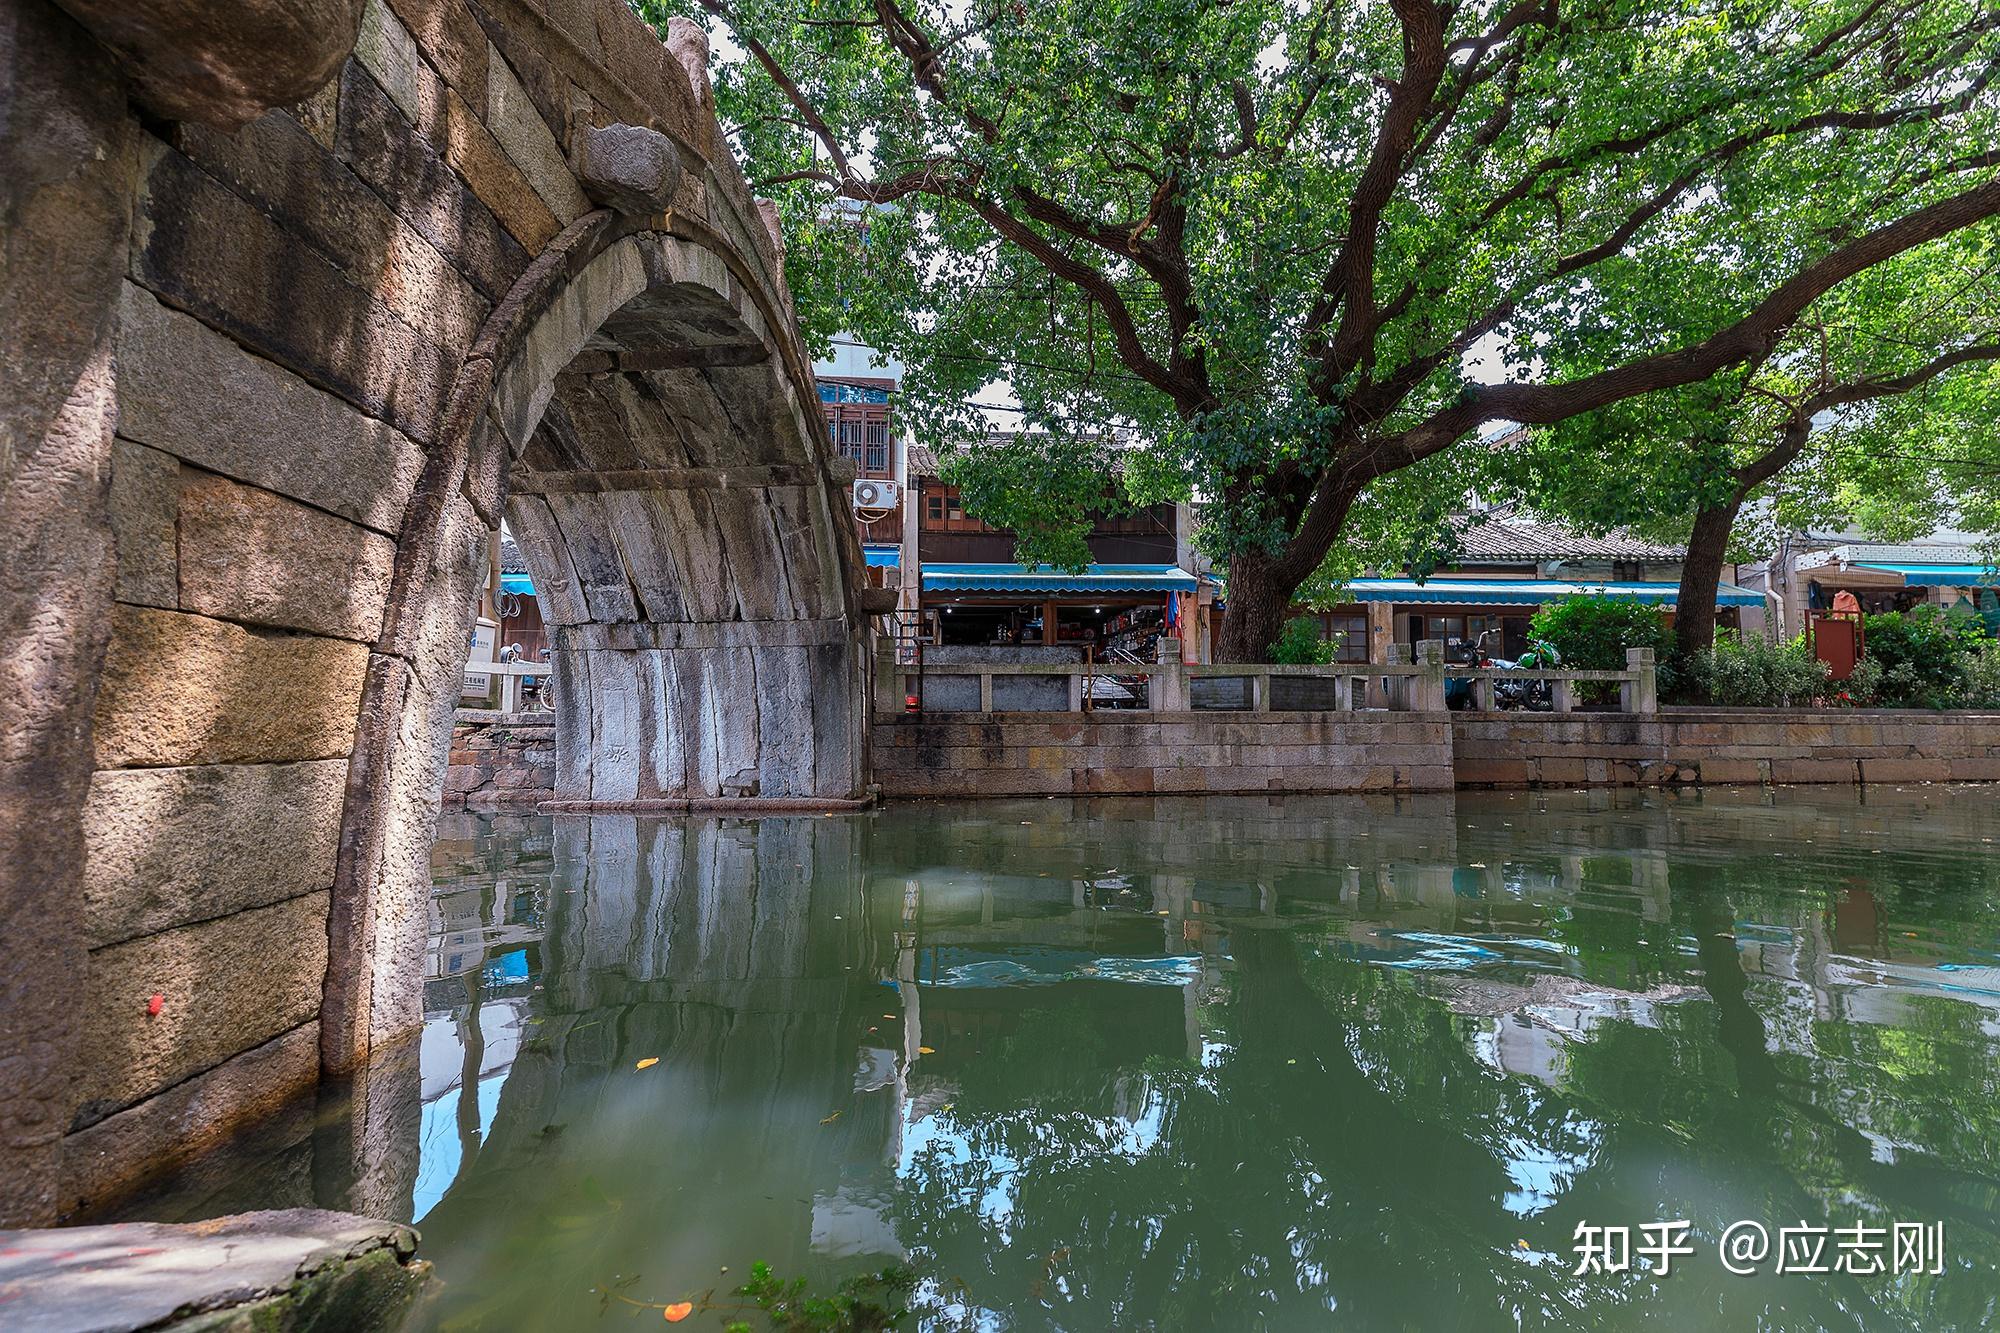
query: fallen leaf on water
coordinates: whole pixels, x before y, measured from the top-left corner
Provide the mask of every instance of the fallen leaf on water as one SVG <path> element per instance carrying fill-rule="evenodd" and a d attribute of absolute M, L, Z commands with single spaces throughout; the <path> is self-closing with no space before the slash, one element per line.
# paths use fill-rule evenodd
<path fill-rule="evenodd" d="M 648 1057 L 638 1061 L 635 1068 L 639 1070 L 644 1070 L 653 1066 L 659 1063 L 659 1057 Z"/>
<path fill-rule="evenodd" d="M 693 1311 L 693 1303 L 684 1301 L 667 1305 L 663 1310 L 663 1315 L 666 1322 L 673 1323 L 680 1322 L 688 1317 Z"/>
<path fill-rule="evenodd" d="M 933 1048 L 926 1046 L 920 1046 L 918 1049 L 920 1055 L 926 1055 L 935 1053 Z"/>
<path fill-rule="evenodd" d="M 819 1122 L 823 1125 L 830 1124 L 837 1120 L 842 1113 L 837 1110 Z"/>
<path fill-rule="evenodd" d="M 1517 1248 L 1523 1250 L 1527 1250 L 1531 1247 L 1525 1239 L 1517 1239 L 1516 1244 Z"/>

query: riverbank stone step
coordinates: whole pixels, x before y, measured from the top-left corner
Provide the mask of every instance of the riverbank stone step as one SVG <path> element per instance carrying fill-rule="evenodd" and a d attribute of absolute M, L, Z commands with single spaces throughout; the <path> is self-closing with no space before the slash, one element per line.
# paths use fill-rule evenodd
<path fill-rule="evenodd" d="M 400 1326 L 427 1286 L 430 1265 L 414 1256 L 419 1234 L 407 1226 L 339 1212 L 294 1209 L 244 1213 L 190 1224 L 132 1223 L 0 1232 L 0 1325 L 16 1333 L 125 1333 L 141 1329 L 180 1332 L 390 1330 Z"/>

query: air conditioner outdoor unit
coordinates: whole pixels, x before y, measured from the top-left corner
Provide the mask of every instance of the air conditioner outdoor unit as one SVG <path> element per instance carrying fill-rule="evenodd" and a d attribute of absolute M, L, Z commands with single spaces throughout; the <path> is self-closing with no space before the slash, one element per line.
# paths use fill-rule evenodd
<path fill-rule="evenodd" d="M 851 486 L 852 506 L 857 511 L 887 511 L 893 509 L 898 501 L 898 487 L 894 481 L 865 478 L 855 480 Z"/>

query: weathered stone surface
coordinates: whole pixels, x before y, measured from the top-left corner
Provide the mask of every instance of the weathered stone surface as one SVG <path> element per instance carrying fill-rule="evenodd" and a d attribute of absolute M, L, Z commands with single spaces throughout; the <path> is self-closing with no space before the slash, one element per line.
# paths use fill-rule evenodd
<path fill-rule="evenodd" d="M 593 199 L 621 212 L 646 215 L 659 213 L 670 207 L 681 187 L 683 172 L 678 149 L 668 137 L 654 129 L 621 124 L 586 129 L 578 137 L 578 177 Z"/>
<path fill-rule="evenodd" d="M 778 257 L 782 259 L 784 252 L 782 222 L 778 205 L 774 200 L 758 198 L 755 202 L 759 217 L 769 243 Z"/>
<path fill-rule="evenodd" d="M 52 1221 L 59 1137 L 67 1121 L 77 1020 L 74 981 L 84 959 L 77 871 L 82 849 L 79 817 L 91 767 L 89 723 L 117 572 L 106 496 L 115 416 L 110 335 L 136 180 L 136 138 L 113 62 L 73 22 L 40 0 L 16 0 L 0 20 L 0 307 L 0 645 L 0 909 L 0 1138 L 0 1219 L 25 1224 Z"/>
<path fill-rule="evenodd" d="M 119 606 L 112 617 L 112 642 L 105 660 L 95 721 L 97 764 L 102 768 L 321 759 L 345 756 L 351 748 L 367 650 L 359 644 L 309 635 L 255 630 L 198 615 Z"/>
<path fill-rule="evenodd" d="M 145 106 L 167 119 L 194 121 L 233 130 L 266 110 L 307 97 L 330 79 L 355 41 L 360 0 L 241 0 L 223 7 L 198 0 L 60 0 L 63 6 L 117 54 Z"/>
<path fill-rule="evenodd" d="M 231 136 L 199 128 L 183 128 L 177 140 L 190 159 L 278 221 L 285 231 L 323 256 L 348 279 L 437 345 L 454 348 L 469 344 L 492 304 L 431 240 L 423 236 L 363 183 L 353 171 L 315 141 L 290 113 L 272 112 Z"/>
<path fill-rule="evenodd" d="M 570 172 L 562 148 L 506 60 L 494 52 L 489 52 L 486 114 L 482 120 L 552 214 L 564 225 L 590 210 L 590 204 Z"/>
<path fill-rule="evenodd" d="M 101 771 L 94 776 L 85 813 L 84 906 L 89 945 L 96 947 L 256 907 L 328 887 L 333 881 L 347 762 L 342 758 L 298 763 L 199 766 Z"/>
<path fill-rule="evenodd" d="M 117 599 L 124 602 L 171 609 L 179 604 L 179 582 L 176 528 L 180 495 L 180 464 L 174 456 L 120 439 L 114 445 L 110 493 L 110 516 L 117 554 Z"/>
<path fill-rule="evenodd" d="M 539 247 L 541 240 L 518 239 L 456 173 L 447 154 L 450 110 L 443 112 L 443 123 L 420 130 L 395 105 L 359 60 L 350 63 L 341 77 L 336 152 L 355 174 L 386 200 L 415 229 L 447 256 L 486 298 L 497 301 L 528 262 L 527 243 Z M 553 233 L 553 216 L 541 220 L 528 234 L 544 238 Z M 466 113 L 476 122 L 476 108 L 467 106 Z"/>
<path fill-rule="evenodd" d="M 161 150 L 149 171 L 141 204 L 148 225 L 135 239 L 133 274 L 145 286 L 246 345 L 423 443 L 431 437 L 456 358 L 321 255 L 176 151 Z"/>
<path fill-rule="evenodd" d="M 423 59 L 414 37 L 382 0 L 368 0 L 364 6 L 353 51 L 354 58 L 367 68 L 378 84 L 413 126 L 426 124 L 424 101 L 421 91 Z"/>
<path fill-rule="evenodd" d="M 238 1128 L 295 1108 L 311 1121 L 310 1099 L 299 1100 L 318 1081 L 318 1024 L 309 1022 L 66 1138 L 63 1144 L 63 1194 L 59 1205 L 64 1216 L 104 1206 L 151 1176 L 174 1170 L 201 1155 L 225 1146 Z"/>
<path fill-rule="evenodd" d="M 322 1055 L 329 1069 L 347 1071 L 366 1061 L 371 1051 L 411 1033 L 422 1024 L 422 954 L 429 899 L 429 855 L 474 607 L 486 567 L 487 528 L 440 467 L 436 492 L 424 497 L 422 538 L 399 553 L 400 615 L 385 632 L 385 651 L 368 658 L 364 723 L 355 740 L 329 933 L 331 940 L 322 1023 Z"/>
<path fill-rule="evenodd" d="M 180 602 L 186 610 L 256 624 L 298 629 L 372 644 L 380 630 L 395 556 L 395 542 L 348 521 L 221 477 L 204 476 L 188 480 L 181 488 L 179 523 Z"/>
<path fill-rule="evenodd" d="M 81 1128 L 311 1020 L 317 1012 L 326 963 L 328 893 L 320 892 L 222 918 L 135 939 L 92 952 L 87 967 L 75 1128 Z M 163 996 L 159 1014 L 149 1014 L 150 997 Z"/>
<path fill-rule="evenodd" d="M 713 96 L 709 78 L 709 48 L 706 30 L 694 18 L 674 17 L 669 19 L 666 45 L 673 58 L 680 66 L 693 99 L 702 111 L 713 114 Z"/>
<path fill-rule="evenodd" d="M 297 1330 L 320 1329 L 386 1330 L 396 1327 L 428 1278 L 429 1265 L 414 1259 L 418 1235 L 408 1227 L 349 1214 L 300 1209 L 249 1213 L 194 1224 L 124 1223 L 46 1231 L 0 1233 L 0 1283 L 10 1294 L 10 1327 L 25 1333 L 117 1333 L 144 1328 Z"/>
<path fill-rule="evenodd" d="M 119 306 L 119 425 L 123 435 L 216 472 L 292 497 L 392 535 L 399 529 L 404 504 L 422 465 L 422 452 L 405 434 L 268 361 L 253 355 L 192 317 L 169 309 L 141 288 L 126 283 Z"/>
<path fill-rule="evenodd" d="M 475 111 L 483 115 L 490 43 L 462 0 L 388 0 L 388 5 L 417 42 L 427 60 L 438 70 L 445 82 L 469 102 Z"/>

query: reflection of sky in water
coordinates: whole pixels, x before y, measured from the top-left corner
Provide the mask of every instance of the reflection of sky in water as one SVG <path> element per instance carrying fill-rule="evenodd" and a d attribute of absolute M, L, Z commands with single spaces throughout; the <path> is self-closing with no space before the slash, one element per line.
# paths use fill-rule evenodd
<path fill-rule="evenodd" d="M 926 983 L 953 988 L 986 988 L 1044 985 L 1080 980 L 1150 985 L 1185 986 L 1200 978 L 1202 959 L 1191 957 L 1164 957 L 1158 958 L 1104 957 L 1040 952 L 949 964 L 932 976 L 921 976 Z"/>
<path fill-rule="evenodd" d="M 442 1198 L 457 1175 L 463 1155 L 457 1120 L 462 1089 L 455 1090 L 423 1106 L 419 1139 L 421 1159 L 414 1191 L 413 1222 L 420 1222 Z M 508 1071 L 504 1070 L 480 1079 L 477 1089 L 479 1136 L 483 1140 L 490 1131 Z"/>

